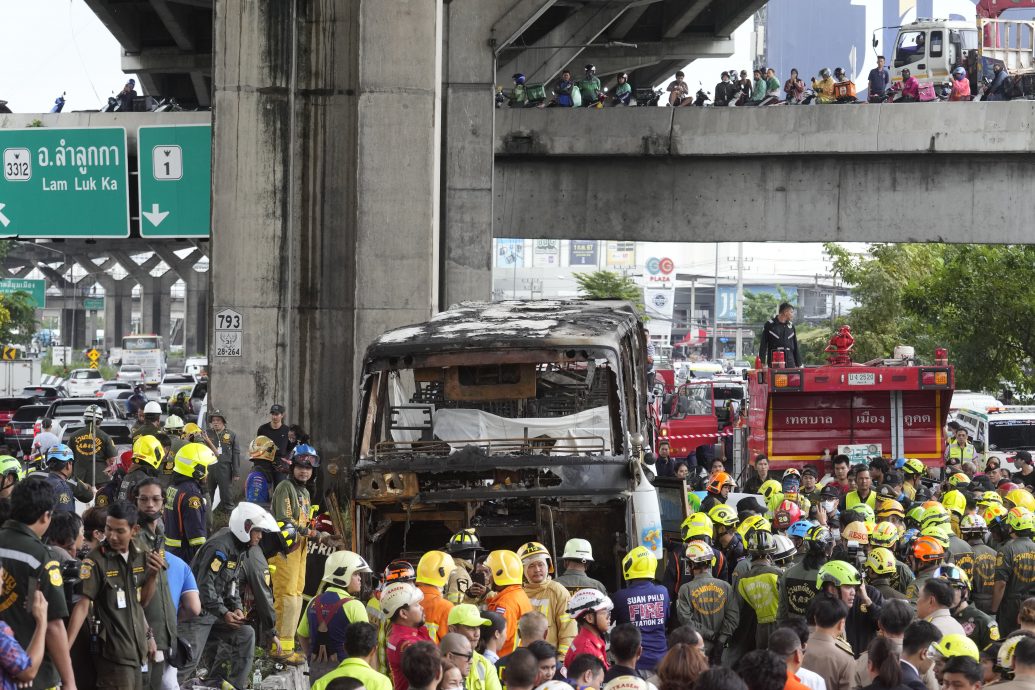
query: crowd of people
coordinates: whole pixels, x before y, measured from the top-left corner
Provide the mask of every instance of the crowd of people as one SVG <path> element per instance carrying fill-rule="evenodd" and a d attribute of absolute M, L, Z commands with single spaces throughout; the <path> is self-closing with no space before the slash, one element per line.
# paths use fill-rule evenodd
<path fill-rule="evenodd" d="M 233 503 L 240 469 L 235 436 L 218 410 L 209 411 L 204 430 L 143 406 L 127 468 L 120 467 L 89 409 L 72 448 L 58 442 L 43 451 L 42 464 L 27 471 L 16 457 L 0 456 L 0 688 L 102 688 L 255 687 L 255 659 L 306 667 L 313 688 L 388 690 L 684 690 L 976 690 L 995 683 L 1005 690 L 1029 690 L 1035 682 L 1035 463 L 1027 452 L 1017 452 L 1018 474 L 1012 475 L 955 429 L 938 471 L 915 459 L 875 458 L 860 464 L 840 454 L 776 475 L 765 456 L 755 457 L 741 497 L 729 498 L 737 486 L 719 458 L 701 480 L 704 497 L 688 492 L 690 512 L 659 558 L 643 545 L 621 553 L 618 574 L 596 567 L 592 543 L 575 536 L 556 554 L 538 541 L 523 542 L 516 550 L 484 548 L 477 528 L 466 528 L 414 559 L 373 564 L 345 547 L 346 526 L 313 507 L 319 455 L 304 435 L 291 437 L 279 404 L 247 448 L 251 464 L 242 502 Z M 316 594 L 302 597 L 311 541 L 328 553 Z M 98 490 L 86 482 L 86 470 L 99 461 L 111 479 Z M 680 476 L 678 461 L 661 454 L 657 474 Z M 219 528 L 208 509 L 217 494 L 229 524 Z M 79 517 L 77 503 L 94 503 Z"/>
<path fill-rule="evenodd" d="M 832 71 L 824 66 L 807 84 L 796 69 L 791 69 L 787 79 L 781 82 L 773 68 L 759 67 L 750 74 L 745 70 L 723 71 L 714 89 L 714 97 L 702 87 L 695 92 L 685 80 L 685 73 L 679 70 L 666 88 L 667 95 L 649 88 L 642 94 L 630 84 L 627 72 L 617 75 L 615 88 L 610 91 L 602 86 L 594 65 L 587 64 L 582 79 L 574 79 L 570 70 L 564 70 L 549 92 L 544 84 L 528 84 L 524 73 L 513 74 L 513 86 L 509 93 L 497 91 L 497 106 L 522 107 L 593 107 L 667 104 L 674 107 L 703 106 L 710 101 L 713 106 L 746 106 L 849 103 L 859 102 L 854 81 L 839 66 Z M 915 102 L 928 100 L 969 101 L 980 94 L 985 100 L 1010 100 L 1014 88 L 1009 73 L 1002 64 L 995 64 L 993 78 L 976 93 L 972 93 L 972 84 L 964 66 L 955 66 L 940 95 L 931 84 L 925 86 L 905 67 L 900 81 L 893 83 L 883 56 L 879 56 L 877 66 L 869 72 L 866 85 L 868 102 L 877 103 L 890 101 Z"/>

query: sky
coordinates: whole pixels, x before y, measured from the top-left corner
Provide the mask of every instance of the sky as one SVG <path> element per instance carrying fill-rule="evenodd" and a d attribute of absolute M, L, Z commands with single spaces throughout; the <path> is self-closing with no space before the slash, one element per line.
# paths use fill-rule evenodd
<path fill-rule="evenodd" d="M 0 45 L 4 46 L 5 64 L 0 73 L 0 100 L 6 100 L 10 109 L 15 112 L 48 112 L 59 95 L 67 91 L 65 110 L 95 110 L 105 103 L 108 96 L 120 91 L 128 77 L 120 69 L 121 52 L 118 43 L 82 0 L 0 0 Z"/>

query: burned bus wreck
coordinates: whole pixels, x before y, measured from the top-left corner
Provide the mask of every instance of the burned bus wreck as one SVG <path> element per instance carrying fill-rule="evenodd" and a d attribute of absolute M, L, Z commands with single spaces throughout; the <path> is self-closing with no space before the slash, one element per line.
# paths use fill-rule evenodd
<path fill-rule="evenodd" d="M 365 358 L 353 464 L 350 469 L 354 550 L 378 563 L 444 546 L 451 533 L 474 526 L 487 548 L 510 548 L 537 539 L 557 555 L 568 538 L 589 539 L 598 563 L 597 576 L 613 585 L 617 582 L 617 564 L 625 551 L 641 543 L 661 555 L 661 531 L 656 492 L 642 472 L 643 439 L 652 435 L 646 403 L 645 333 L 632 306 L 622 301 L 553 301 L 466 303 L 435 316 L 427 322 L 385 333 L 368 348 Z"/>

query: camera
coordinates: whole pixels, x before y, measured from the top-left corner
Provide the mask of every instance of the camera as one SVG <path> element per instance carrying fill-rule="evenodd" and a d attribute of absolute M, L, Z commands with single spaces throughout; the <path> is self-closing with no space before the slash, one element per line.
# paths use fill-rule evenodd
<path fill-rule="evenodd" d="M 857 569 L 862 570 L 866 560 L 867 556 L 861 545 L 858 541 L 850 540 L 846 544 L 846 549 L 848 556 L 847 560 L 855 565 Z"/>

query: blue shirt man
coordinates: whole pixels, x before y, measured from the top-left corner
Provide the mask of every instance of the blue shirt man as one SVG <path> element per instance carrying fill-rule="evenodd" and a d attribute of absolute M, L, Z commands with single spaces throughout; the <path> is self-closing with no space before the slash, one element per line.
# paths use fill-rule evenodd
<path fill-rule="evenodd" d="M 877 97 L 882 96 L 886 91 L 890 82 L 890 74 L 888 70 L 885 66 L 885 60 L 884 56 L 879 56 L 877 62 L 877 66 L 870 71 L 868 79 L 868 94 L 869 100 L 873 101 Z"/>
<path fill-rule="evenodd" d="M 637 671 L 650 671 L 656 668 L 667 651 L 665 624 L 668 617 L 671 599 L 666 588 L 648 579 L 631 580 L 627 587 L 616 592 L 612 597 L 614 604 L 613 617 L 616 624 L 631 623 L 639 629 L 641 634 L 643 652 L 637 663 Z"/>

